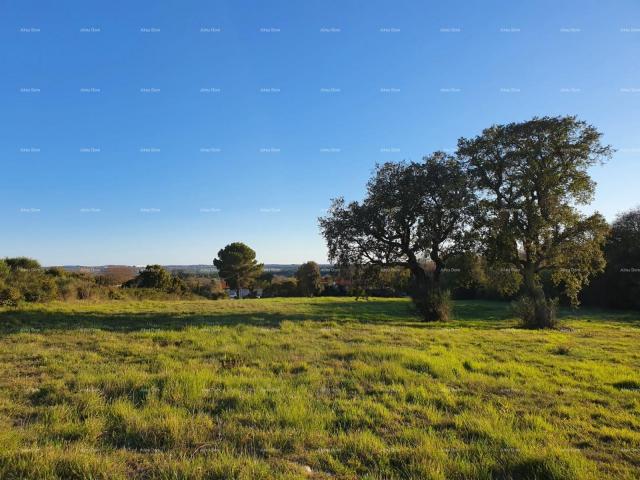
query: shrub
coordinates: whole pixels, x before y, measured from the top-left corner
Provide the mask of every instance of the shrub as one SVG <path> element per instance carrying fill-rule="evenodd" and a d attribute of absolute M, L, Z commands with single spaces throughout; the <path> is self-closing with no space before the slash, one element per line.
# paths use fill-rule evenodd
<path fill-rule="evenodd" d="M 93 294 L 92 286 L 87 284 L 81 284 L 76 287 L 76 291 L 77 299 L 82 300 L 86 300 L 92 298 Z"/>
<path fill-rule="evenodd" d="M 427 290 L 423 289 L 413 288 L 410 293 L 414 306 L 425 321 L 446 321 L 450 319 L 451 309 L 450 291 L 438 289 L 431 289 Z"/>
<path fill-rule="evenodd" d="M 22 298 L 21 292 L 17 288 L 9 286 L 0 288 L 0 306 L 16 307 Z"/>
<path fill-rule="evenodd" d="M 155 264 L 156 265 L 148 265 L 134 278 L 123 284 L 124 287 L 129 288 L 149 288 L 161 290 L 169 290 L 172 286 L 172 278 L 170 273 L 166 269 L 159 265 Z"/>
<path fill-rule="evenodd" d="M 56 298 L 58 293 L 57 285 L 54 279 L 45 275 L 41 272 L 31 272 L 25 271 L 16 276 L 18 277 L 15 283 L 22 292 L 22 295 L 27 302 L 45 302 L 50 301 Z"/>
<path fill-rule="evenodd" d="M 282 278 L 276 277 L 271 284 L 264 289 L 263 294 L 264 297 L 294 297 L 298 295 L 298 290 L 297 283 L 296 279 L 292 278 Z"/>
<path fill-rule="evenodd" d="M 569 346 L 563 345 L 559 345 L 561 346 L 556 347 L 553 352 L 554 353 L 558 355 L 568 355 L 571 353 L 571 349 Z"/>
<path fill-rule="evenodd" d="M 27 257 L 16 257 L 14 258 L 5 258 L 4 262 L 5 262 L 12 271 L 40 271 L 41 267 L 38 261 Z"/>
<path fill-rule="evenodd" d="M 0 260 L 0 281 L 7 278 L 8 277 L 10 273 L 10 269 L 8 264 L 7 264 L 5 260 L 1 259 Z"/>
<path fill-rule="evenodd" d="M 522 321 L 522 325 L 526 328 L 551 328 L 557 325 L 557 318 L 556 314 L 557 306 L 557 299 L 541 300 L 533 300 L 528 297 L 521 297 L 520 299 L 512 303 L 512 309 L 515 315 L 519 317 Z"/>

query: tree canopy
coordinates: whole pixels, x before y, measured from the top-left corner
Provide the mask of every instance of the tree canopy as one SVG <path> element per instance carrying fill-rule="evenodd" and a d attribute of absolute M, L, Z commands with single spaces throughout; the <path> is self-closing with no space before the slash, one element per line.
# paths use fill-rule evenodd
<path fill-rule="evenodd" d="M 226 246 L 218 252 L 218 256 L 213 262 L 219 273 L 220 278 L 224 280 L 231 289 L 236 289 L 240 294 L 240 289 L 250 287 L 255 279 L 262 273 L 263 265 L 256 261 L 256 252 L 242 242 L 235 242 Z"/>
<path fill-rule="evenodd" d="M 612 224 L 604 249 L 607 264 L 604 274 L 596 278 L 592 285 L 585 292 L 586 300 L 591 302 L 595 300 L 598 305 L 617 308 L 640 308 L 640 206 L 616 216 L 617 217 Z"/>
<path fill-rule="evenodd" d="M 321 274 L 319 266 L 316 262 L 310 261 L 300 265 L 296 272 L 295 276 L 298 282 L 298 288 L 301 294 L 305 296 L 311 296 L 316 295 L 319 291 L 321 283 Z"/>
<path fill-rule="evenodd" d="M 37 270 L 41 269 L 41 265 L 37 260 L 26 257 L 14 257 L 12 258 L 5 258 L 4 261 L 7 266 L 13 271 L 24 270 Z"/>
<path fill-rule="evenodd" d="M 589 175 L 588 168 L 609 158 L 612 152 L 611 147 L 600 144 L 601 134 L 592 126 L 571 116 L 535 118 L 525 122 L 491 126 L 475 138 L 458 140 L 458 154 L 467 164 L 480 192 L 479 213 L 476 217 L 475 227 L 481 234 L 482 251 L 493 265 L 518 269 L 533 310 L 530 321 L 534 326 L 548 326 L 553 322 L 552 309 L 547 300 L 540 280 L 543 273 L 549 273 L 554 283 L 561 286 L 569 299 L 576 305 L 579 292 L 593 274 L 603 269 L 605 263 L 602 248 L 608 228 L 601 214 L 584 215 L 575 206 L 589 204 L 594 194 L 595 184 Z"/>
<path fill-rule="evenodd" d="M 454 157 L 438 151 L 419 162 L 386 163 L 377 166 L 374 174 L 367 186 L 367 194 L 362 202 L 345 203 L 343 198 L 334 199 L 327 215 L 320 219 L 320 227 L 328 245 L 329 259 L 340 265 L 366 265 L 406 266 L 411 272 L 414 284 L 414 300 L 427 321 L 441 319 L 445 313 L 438 310 L 440 274 L 448 257 L 463 247 L 475 201 L 471 183 L 463 164 Z M 431 259 L 436 267 L 431 273 L 424 269 L 424 259 Z M 434 294 L 434 302 L 423 302 Z"/>
<path fill-rule="evenodd" d="M 141 271 L 135 281 L 138 288 L 153 288 L 163 290 L 165 290 L 169 288 L 171 284 L 171 274 L 164 268 L 161 265 L 156 264 L 152 265 L 147 265 L 144 270 Z"/>

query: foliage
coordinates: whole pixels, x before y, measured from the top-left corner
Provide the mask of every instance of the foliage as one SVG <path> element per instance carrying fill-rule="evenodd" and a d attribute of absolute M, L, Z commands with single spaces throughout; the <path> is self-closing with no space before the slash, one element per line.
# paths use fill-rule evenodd
<path fill-rule="evenodd" d="M 256 261 L 256 252 L 242 242 L 235 242 L 226 246 L 218 252 L 218 256 L 213 262 L 218 270 L 219 275 L 227 284 L 231 289 L 238 290 L 251 287 L 256 278 L 262 273 L 263 265 Z M 242 296 L 238 295 L 239 299 Z"/>
<path fill-rule="evenodd" d="M 294 297 L 299 296 L 298 281 L 294 278 L 284 277 L 278 276 L 274 276 L 269 284 L 263 289 L 263 297 Z"/>
<path fill-rule="evenodd" d="M 5 258 L 4 261 L 11 271 L 28 270 L 40 270 L 41 267 L 38 261 L 27 257 L 14 257 L 12 258 Z"/>
<path fill-rule="evenodd" d="M 58 292 L 57 285 L 51 275 L 45 273 L 37 261 L 26 257 L 15 257 L 0 260 L 0 287 L 2 290 L 0 293 L 0 304 L 11 306 L 16 306 L 20 300 L 24 300 L 28 302 L 39 302 L 48 301 L 56 298 Z"/>
<path fill-rule="evenodd" d="M 557 299 L 534 299 L 526 296 L 525 295 L 512 303 L 512 307 L 513 311 L 522 321 L 523 326 L 527 328 L 547 328 L 556 326 L 557 322 L 556 311 L 557 303 Z M 547 316 L 541 317 L 538 313 L 540 310 L 545 311 Z M 536 304 L 535 302 L 546 302 L 541 306 Z"/>
<path fill-rule="evenodd" d="M 487 279 L 488 275 L 486 263 L 480 255 L 465 252 L 450 257 L 445 268 L 442 273 L 442 283 L 444 288 L 452 292 L 454 296 L 465 298 L 473 298 L 474 293 L 486 287 L 488 283 Z"/>
<path fill-rule="evenodd" d="M 0 259 L 0 281 L 4 280 L 9 276 L 11 271 L 9 266 L 4 259 Z"/>
<path fill-rule="evenodd" d="M 410 272 L 407 268 L 399 267 L 390 267 L 386 268 L 381 268 L 376 281 L 373 286 L 372 293 L 378 291 L 389 292 L 389 294 L 383 296 L 401 296 L 406 295 L 409 286 L 410 276 Z"/>
<path fill-rule="evenodd" d="M 589 278 L 604 268 L 603 245 L 608 228 L 603 217 L 597 213 L 587 216 L 580 213 L 575 205 L 587 205 L 593 197 L 595 184 L 588 174 L 588 168 L 610 156 L 612 149 L 600 143 L 601 134 L 593 127 L 573 117 L 543 117 L 520 123 L 492 126 L 473 139 L 459 139 L 457 154 L 467 162 L 481 192 L 480 214 L 476 216 L 476 227 L 481 234 L 483 252 L 489 262 L 516 268 L 522 278 L 524 291 L 534 305 L 537 325 L 549 327 L 552 315 L 540 277 L 545 272 L 550 272 L 553 282 L 563 287 L 563 291 L 573 304 L 578 304 L 578 292 L 588 282 Z"/>
<path fill-rule="evenodd" d="M 430 290 L 440 290 L 440 276 L 448 258 L 463 249 L 468 235 L 468 227 L 474 207 L 474 196 L 469 177 L 462 164 L 455 157 L 439 152 L 425 158 L 423 163 L 386 163 L 378 166 L 367 186 L 367 195 L 362 202 L 345 203 L 343 197 L 334 200 L 327 216 L 320 219 L 320 226 L 328 246 L 329 259 L 340 265 L 362 265 L 401 266 L 410 269 L 413 279 L 413 295 L 425 320 L 444 320 L 430 315 L 446 310 L 429 306 L 427 302 L 445 297 L 439 294 L 431 295 Z M 420 259 L 424 257 L 433 262 L 435 268 L 430 272 L 425 271 Z"/>
<path fill-rule="evenodd" d="M 151 289 L 169 293 L 174 293 L 180 295 L 187 293 L 188 289 L 186 285 L 182 279 L 176 276 L 171 275 L 171 273 L 162 266 L 156 264 L 154 265 L 148 265 L 133 279 L 123 284 L 123 287 L 128 288 Z"/>
<path fill-rule="evenodd" d="M 226 297 L 226 295 L 219 280 L 209 277 L 187 276 L 181 279 L 185 289 L 197 295 L 214 300 Z"/>
<path fill-rule="evenodd" d="M 167 270 L 160 265 L 154 264 L 156 265 L 148 265 L 132 280 L 126 283 L 125 286 L 129 288 L 133 287 L 140 288 L 151 288 L 165 291 L 169 290 L 172 284 L 172 276 Z"/>
<path fill-rule="evenodd" d="M 94 276 L 84 272 L 69 272 L 59 267 L 41 268 L 30 268 L 39 264 L 34 260 L 21 257 L 17 259 L 0 260 L 0 287 L 3 291 L 3 304 L 12 305 L 21 300 L 33 303 L 49 302 L 57 299 L 65 301 L 85 300 L 164 299 L 190 298 L 197 296 L 213 299 L 222 298 L 224 294 L 219 281 L 212 278 L 203 278 L 189 275 L 182 278 L 172 275 L 160 265 L 149 265 L 139 275 L 123 284 L 124 289 L 113 283 L 118 282 L 118 275 L 130 275 L 130 267 L 118 268 L 114 272 L 107 268 L 107 275 Z M 8 264 L 13 265 L 13 269 L 9 268 Z"/>
<path fill-rule="evenodd" d="M 297 282 L 299 291 L 302 296 L 314 296 L 319 293 L 321 281 L 321 277 L 319 265 L 316 262 L 310 261 L 300 265 L 295 275 Z"/>
<path fill-rule="evenodd" d="M 14 287 L 10 286 L 4 286 L 0 284 L 0 306 L 11 307 L 17 307 L 22 297 L 20 290 Z"/>
<path fill-rule="evenodd" d="M 427 291 L 425 295 L 412 295 L 414 304 L 418 311 L 428 318 L 444 320 L 448 320 L 450 318 L 451 310 L 451 304 L 450 293 L 448 290 L 436 289 L 432 289 Z"/>
<path fill-rule="evenodd" d="M 591 305 L 599 305 L 604 307 L 640 309 L 640 206 L 618 216 L 611 226 L 604 249 L 607 265 L 603 274 L 597 277 L 587 289 L 582 298 Z"/>

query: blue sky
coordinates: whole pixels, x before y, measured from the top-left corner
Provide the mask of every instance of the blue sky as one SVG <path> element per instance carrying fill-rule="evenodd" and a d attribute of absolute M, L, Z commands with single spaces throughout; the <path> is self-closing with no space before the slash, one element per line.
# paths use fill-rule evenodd
<path fill-rule="evenodd" d="M 326 251 L 316 223 L 333 196 L 359 199 L 375 162 L 417 158 L 437 149 L 453 149 L 459 136 L 472 136 L 491 124 L 528 119 L 535 115 L 575 114 L 598 127 L 618 151 L 609 165 L 592 169 L 599 188 L 591 210 L 600 210 L 608 219 L 640 203 L 640 8 L 639 0 L 469 1 L 272 1 L 268 0 L 57 2 L 1 0 L 0 15 L 0 256 L 29 255 L 46 264 L 85 264 L 208 263 L 227 242 L 244 241 L 255 249 L 261 262 L 295 263 L 307 260 L 325 261 Z"/>

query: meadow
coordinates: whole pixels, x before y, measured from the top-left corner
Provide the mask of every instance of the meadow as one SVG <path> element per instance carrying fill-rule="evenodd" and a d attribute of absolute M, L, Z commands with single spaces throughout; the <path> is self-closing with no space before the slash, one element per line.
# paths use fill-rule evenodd
<path fill-rule="evenodd" d="M 293 298 L 232 301 L 126 301 L 32 304 L 16 309 L 0 309 L 0 478 L 5 479 L 330 479 L 640 479 L 640 313 L 587 310 L 562 310 L 559 329 L 530 331 L 519 327 L 506 302 L 455 301 L 453 322 L 427 324 L 416 320 L 409 301 L 403 299 Z"/>

